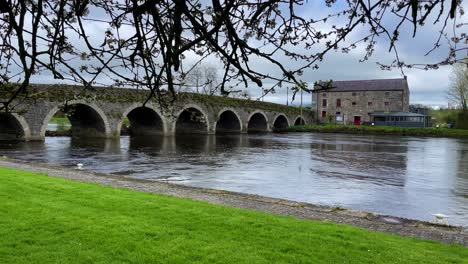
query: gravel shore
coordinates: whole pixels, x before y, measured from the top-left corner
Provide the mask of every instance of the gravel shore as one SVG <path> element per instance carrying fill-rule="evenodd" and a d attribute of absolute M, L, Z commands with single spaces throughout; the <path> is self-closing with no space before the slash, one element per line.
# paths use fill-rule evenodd
<path fill-rule="evenodd" d="M 468 246 L 468 228 L 438 225 L 432 223 L 370 213 L 340 208 L 335 208 L 260 196 L 219 190 L 207 189 L 154 181 L 132 179 L 124 176 L 101 174 L 44 164 L 35 164 L 3 158 L 0 162 L 0 166 L 48 174 L 49 176 L 99 184 L 145 192 L 156 193 L 195 200 L 204 201 L 215 204 L 270 213 L 280 215 L 292 216 L 297 218 L 331 222 L 350 225 L 370 230 L 412 237 Z"/>

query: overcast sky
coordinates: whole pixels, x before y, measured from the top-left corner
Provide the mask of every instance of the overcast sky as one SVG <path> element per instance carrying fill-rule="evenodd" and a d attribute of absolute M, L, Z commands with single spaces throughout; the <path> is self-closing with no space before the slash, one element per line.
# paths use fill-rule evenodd
<path fill-rule="evenodd" d="M 309 89 L 316 80 L 340 80 L 380 79 L 389 78 L 403 78 L 402 73 L 397 69 L 390 71 L 382 71 L 376 62 L 390 64 L 394 59 L 394 54 L 388 52 L 388 41 L 380 40 L 372 57 L 366 62 L 358 62 L 365 53 L 363 46 L 347 54 L 337 53 L 329 53 L 317 70 L 306 70 L 300 78 L 309 83 Z M 403 71 L 408 79 L 410 91 L 410 103 L 415 104 L 438 105 L 445 106 L 448 102 L 446 94 L 450 81 L 451 67 L 447 66 L 436 70 L 427 71 L 414 69 Z M 436 62 L 447 55 L 447 45 L 444 45 L 429 56 L 423 56 L 427 51 L 431 49 L 438 36 L 438 31 L 441 25 L 434 25 L 428 23 L 418 31 L 416 38 L 412 38 L 411 33 L 412 28 L 407 26 L 400 36 L 400 40 L 397 45 L 402 61 L 416 63 L 427 63 Z M 308 1 L 299 10 L 302 17 L 318 18 L 323 16 L 332 10 L 324 6 L 324 1 Z M 102 32 L 108 26 L 90 22 L 87 26 L 89 36 L 98 43 L 102 42 Z M 268 94 L 264 100 L 279 103 L 286 103 L 286 89 L 280 89 L 274 94 Z M 33 77 L 33 82 L 48 83 L 61 82 L 54 80 L 49 74 Z M 274 74 L 280 74 L 273 66 L 258 61 L 256 66 L 254 61 L 254 67 L 259 67 Z M 348 39 L 349 43 L 363 36 L 367 31 L 358 28 Z M 248 90 L 253 99 L 261 95 L 261 89 L 252 85 Z M 311 100 L 310 94 L 304 93 L 304 104 L 310 104 Z M 277 58 L 287 65 L 296 63 L 289 62 L 287 58 Z M 337 21 L 330 21 L 328 25 L 323 25 L 324 29 Z M 191 58 L 189 54 L 185 63 L 190 64 Z M 264 83 L 265 89 L 272 86 L 268 83 Z M 464 9 L 467 10 L 467 3 L 463 3 Z M 466 52 L 458 55 L 466 56 Z M 388 20 L 389 24 L 396 21 Z M 213 60 L 210 64 L 217 64 Z M 105 80 L 100 80 L 105 83 Z"/>
<path fill-rule="evenodd" d="M 397 69 L 390 71 L 381 70 L 377 62 L 389 64 L 395 59 L 393 53 L 388 53 L 388 41 L 382 39 L 378 44 L 373 56 L 368 61 L 360 63 L 359 61 L 365 53 L 363 47 L 357 49 L 348 54 L 336 53 L 331 53 L 324 60 L 318 70 L 307 70 L 302 79 L 312 85 L 316 80 L 353 80 L 370 79 L 403 78 L 401 71 Z M 452 68 L 451 66 L 446 66 L 436 70 L 429 71 L 414 69 L 404 69 L 404 73 L 407 77 L 410 90 L 410 104 L 416 104 L 437 105 L 446 106 L 448 102 L 447 93 L 447 89 L 449 85 Z M 432 48 L 438 37 L 441 25 L 433 25 L 427 22 L 425 26 L 419 29 L 415 38 L 412 37 L 412 28 L 407 25 L 401 33 L 398 48 L 400 59 L 408 63 L 433 63 L 438 61 L 447 55 L 448 49 L 446 42 L 442 42 L 441 48 L 432 53 L 428 57 L 423 55 Z M 308 1 L 302 10 L 302 16 L 306 16 L 310 14 L 316 15 L 318 9 L 322 15 L 331 10 L 324 6 L 323 1 Z M 285 91 L 280 91 L 273 95 L 268 95 L 264 100 L 273 102 L 284 103 L 286 100 Z M 363 35 L 363 30 L 356 30 L 348 41 L 352 41 Z M 305 102 L 310 103 L 311 99 L 310 94 L 304 94 Z M 466 1 L 463 4 L 464 11 L 468 9 Z M 458 56 L 467 57 L 467 53 L 465 50 L 464 54 L 458 54 Z M 462 21 L 467 22 L 466 15 Z M 466 25 L 461 32 L 466 31 Z"/>

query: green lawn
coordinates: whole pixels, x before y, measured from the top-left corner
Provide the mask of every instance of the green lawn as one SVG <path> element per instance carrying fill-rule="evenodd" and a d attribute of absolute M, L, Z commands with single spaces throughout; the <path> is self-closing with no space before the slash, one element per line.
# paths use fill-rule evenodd
<path fill-rule="evenodd" d="M 332 133 L 364 134 L 387 135 L 416 136 L 443 137 L 451 137 L 468 138 L 468 130 L 464 129 L 433 128 L 408 128 L 384 126 L 357 126 L 351 125 L 347 126 L 343 125 L 331 124 L 322 125 L 310 124 L 311 125 L 296 126 L 292 126 L 287 129 L 287 131 L 300 132 L 309 132 Z"/>
<path fill-rule="evenodd" d="M 7 263 L 158 263 L 360 263 L 468 263 L 468 248 L 372 232 L 348 226 L 302 220 L 213 205 L 207 203 L 71 181 L 0 167 L 0 263 Z"/>

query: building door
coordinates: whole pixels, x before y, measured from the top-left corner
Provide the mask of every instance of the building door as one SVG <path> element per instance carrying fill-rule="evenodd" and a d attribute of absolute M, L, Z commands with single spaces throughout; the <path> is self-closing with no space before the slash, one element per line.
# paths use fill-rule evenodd
<path fill-rule="evenodd" d="M 361 123 L 361 116 L 354 116 L 354 125 L 355 125 L 359 126 Z"/>

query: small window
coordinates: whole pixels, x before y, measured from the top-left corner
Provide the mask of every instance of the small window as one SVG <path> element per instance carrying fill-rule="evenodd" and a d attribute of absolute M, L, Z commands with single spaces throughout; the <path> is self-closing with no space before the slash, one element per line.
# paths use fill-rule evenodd
<path fill-rule="evenodd" d="M 323 107 L 327 107 L 327 99 L 323 99 L 322 101 L 322 105 Z"/>
<path fill-rule="evenodd" d="M 356 104 L 356 102 L 352 102 L 352 105 L 355 106 Z"/>
<path fill-rule="evenodd" d="M 368 102 L 368 106 L 372 106 L 373 104 L 373 102 Z"/>
<path fill-rule="evenodd" d="M 390 92 L 385 92 L 385 96 L 389 96 L 390 94 Z"/>
<path fill-rule="evenodd" d="M 341 112 L 336 112 L 336 115 L 341 115 Z"/>
<path fill-rule="evenodd" d="M 337 99 L 336 103 L 336 107 L 341 107 L 341 99 Z"/>
<path fill-rule="evenodd" d="M 327 97 L 325 96 L 328 94 L 324 93 L 322 95 L 323 97 Z"/>
<path fill-rule="evenodd" d="M 326 113 L 326 111 L 322 111 L 322 118 L 325 118 L 326 116 L 327 111 Z"/>
<path fill-rule="evenodd" d="M 383 104 L 385 104 L 385 106 L 389 106 L 391 104 L 387 101 Z"/>
<path fill-rule="evenodd" d="M 356 96 L 357 94 L 358 93 L 354 92 L 353 91 L 352 96 Z"/>

